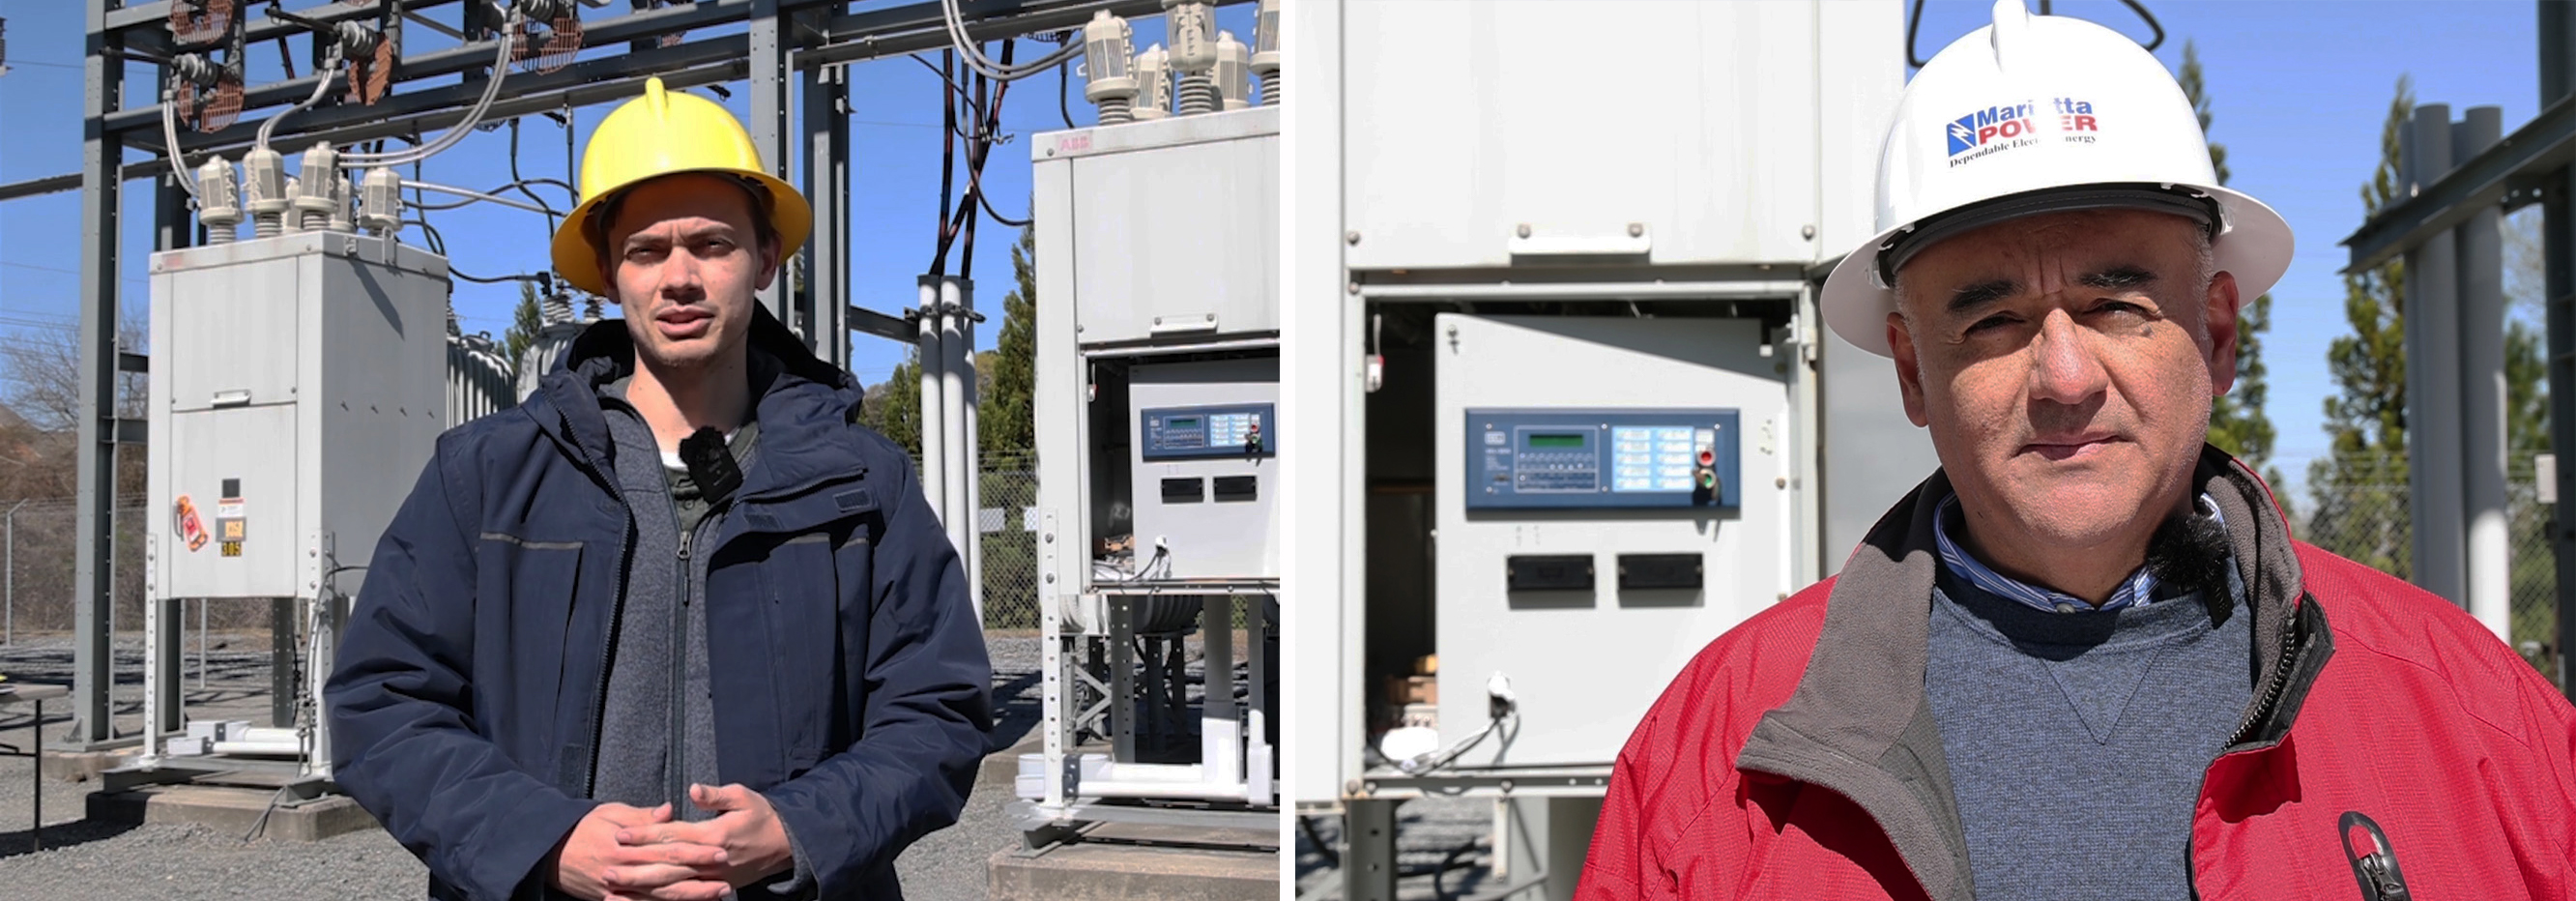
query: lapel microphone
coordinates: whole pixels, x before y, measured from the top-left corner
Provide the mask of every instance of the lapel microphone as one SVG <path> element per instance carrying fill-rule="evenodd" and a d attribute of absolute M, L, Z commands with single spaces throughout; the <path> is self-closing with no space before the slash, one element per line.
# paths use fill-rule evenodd
<path fill-rule="evenodd" d="M 679 456 L 702 495 L 711 506 L 722 502 L 741 486 L 742 475 L 728 447 L 724 435 L 711 427 L 702 427 L 679 444 Z"/>

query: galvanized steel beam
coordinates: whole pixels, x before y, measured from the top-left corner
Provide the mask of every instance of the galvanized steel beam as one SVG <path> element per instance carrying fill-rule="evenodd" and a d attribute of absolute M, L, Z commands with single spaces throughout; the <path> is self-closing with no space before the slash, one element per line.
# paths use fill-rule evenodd
<path fill-rule="evenodd" d="M 2339 244 L 2351 248 L 2346 273 L 2373 268 L 2469 219 L 2476 211 L 2527 198 L 2572 161 L 2576 161 L 2576 99 L 2563 98 L 2549 104 L 2533 120 L 2475 158 L 2456 163 L 2446 176 L 2424 182 L 2415 196 L 2379 211 Z"/>
<path fill-rule="evenodd" d="M 80 284 L 78 405 L 76 482 L 78 494 L 74 585 L 74 747 L 95 748 L 114 739 L 110 699 L 113 684 L 111 642 L 112 591 L 115 568 L 113 533 L 116 485 L 117 327 L 119 323 L 119 219 L 122 184 L 116 167 L 123 149 L 116 136 L 104 129 L 103 114 L 117 106 L 123 87 L 124 61 L 109 52 L 119 46 L 103 30 L 114 0 L 91 0 L 87 8 L 89 32 L 85 68 Z"/>

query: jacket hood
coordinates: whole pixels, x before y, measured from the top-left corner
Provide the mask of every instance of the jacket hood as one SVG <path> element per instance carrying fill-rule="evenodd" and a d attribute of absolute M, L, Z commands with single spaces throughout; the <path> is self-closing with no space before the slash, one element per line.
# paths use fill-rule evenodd
<path fill-rule="evenodd" d="M 1885 514 L 1847 561 L 1828 595 L 1824 619 L 1805 673 L 1788 701 L 1763 716 L 1737 757 L 1737 768 L 1829 787 L 1871 812 L 1931 898 L 1965 898 L 1970 877 L 1938 732 L 1931 725 L 1924 684 L 1931 596 L 1939 561 L 1933 528 L 1940 500 L 1953 491 L 1945 473 L 1937 471 Z M 2205 446 L 2194 479 L 2223 514 L 2252 621 L 2258 691 L 2240 734 L 2257 746 L 2286 732 L 2305 684 L 2289 679 L 2281 693 L 2265 692 L 2291 667 L 2312 677 L 2330 647 L 2314 604 L 2303 603 L 2304 585 L 2286 517 L 2261 480 L 2224 452 Z M 2310 641 L 2311 653 L 2299 653 L 2293 639 Z"/>
<path fill-rule="evenodd" d="M 844 434 L 862 410 L 862 391 L 855 376 L 816 357 L 765 308 L 755 305 L 746 344 L 747 369 L 751 383 L 753 416 L 760 424 L 759 465 L 745 473 L 744 498 L 797 487 L 831 475 L 865 471 L 866 466 Z M 521 408 L 533 418 L 540 429 L 603 475 L 615 450 L 600 405 L 602 388 L 635 370 L 635 350 L 624 319 L 602 319 L 581 331 Z"/>

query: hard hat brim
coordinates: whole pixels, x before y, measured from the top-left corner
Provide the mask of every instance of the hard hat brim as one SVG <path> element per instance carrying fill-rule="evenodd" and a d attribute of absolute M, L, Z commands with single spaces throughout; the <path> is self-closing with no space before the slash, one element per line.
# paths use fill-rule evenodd
<path fill-rule="evenodd" d="M 2220 187 L 2193 185 L 2185 187 L 2205 192 L 2218 201 L 2225 219 L 2225 228 L 2212 243 L 2213 270 L 2234 274 L 2242 301 L 2248 303 L 2271 289 L 2286 271 L 2296 243 L 2287 223 L 2276 211 L 2248 195 Z M 1887 315 L 1897 309 L 1894 291 L 1879 284 L 1874 272 L 1880 247 L 1915 224 L 1908 223 L 1873 236 L 1846 255 L 1827 277 L 1820 298 L 1820 312 L 1833 332 L 1851 345 L 1880 356 L 1892 356 L 1887 340 Z"/>
<path fill-rule="evenodd" d="M 589 239 L 592 220 L 604 202 L 652 180 L 693 173 L 721 174 L 745 178 L 761 184 L 770 194 L 768 217 L 771 228 L 778 234 L 781 246 L 780 264 L 783 272 L 786 261 L 803 248 L 810 231 L 812 219 L 811 205 L 796 188 L 767 173 L 744 169 L 708 167 L 675 170 L 632 182 L 586 199 L 578 205 L 558 228 L 550 244 L 554 268 L 560 280 L 583 291 L 600 296 L 609 296 L 604 261 Z"/>

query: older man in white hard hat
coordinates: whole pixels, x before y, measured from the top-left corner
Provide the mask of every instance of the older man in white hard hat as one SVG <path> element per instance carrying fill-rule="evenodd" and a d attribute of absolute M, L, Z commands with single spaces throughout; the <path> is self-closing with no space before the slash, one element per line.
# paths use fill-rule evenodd
<path fill-rule="evenodd" d="M 2018 0 L 2002 0 L 1990 25 L 1942 50 L 1908 86 L 1879 163 L 1878 236 L 1848 255 L 1825 284 L 1823 315 L 1844 340 L 1894 358 L 1907 414 L 1930 433 L 1943 467 L 1887 514 L 1834 579 L 1810 588 L 1714 641 L 1675 681 L 1620 754 L 1578 898 L 1763 898 L 2100 899 L 2245 898 L 2576 898 L 2576 708 L 2478 622 L 2424 591 L 2292 539 L 2284 512 L 2253 472 L 2204 442 L 2211 399 L 2233 383 L 2240 301 L 2270 288 L 2291 257 L 2287 225 L 2260 202 L 2217 186 L 2193 110 L 2164 67 L 2130 40 L 2089 22 L 2029 14 Z"/>

